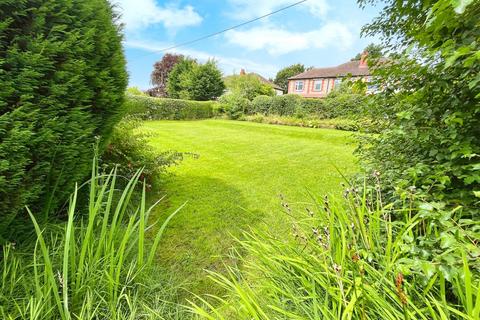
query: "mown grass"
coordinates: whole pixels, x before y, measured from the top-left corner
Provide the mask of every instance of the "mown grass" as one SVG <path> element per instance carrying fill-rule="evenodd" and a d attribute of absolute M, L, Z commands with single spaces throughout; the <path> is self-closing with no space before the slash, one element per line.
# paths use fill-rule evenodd
<path fill-rule="evenodd" d="M 207 120 L 203 121 L 161 121 L 145 122 L 143 129 L 151 134 L 150 143 L 159 151 L 173 150 L 198 154 L 198 158 L 188 158 L 179 166 L 171 170 L 172 174 L 163 183 L 168 209 L 172 211 L 188 200 L 187 205 L 171 222 L 163 240 L 159 254 L 159 262 L 168 267 L 183 281 L 186 288 L 196 293 L 212 292 L 212 283 L 207 280 L 205 270 L 222 270 L 224 264 L 232 265 L 236 262 L 225 257 L 233 244 L 232 235 L 239 236 L 242 230 L 253 228 L 266 229 L 280 237 L 290 231 L 290 223 L 281 207 L 280 195 L 289 199 L 291 207 L 302 206 L 302 202 L 309 198 L 309 193 L 317 194 L 336 193 L 341 190 L 342 176 L 337 170 L 347 174 L 356 170 L 353 154 L 354 144 L 351 133 L 333 130 L 289 127 L 223 120 Z M 159 209 L 157 216 L 169 213 Z"/>

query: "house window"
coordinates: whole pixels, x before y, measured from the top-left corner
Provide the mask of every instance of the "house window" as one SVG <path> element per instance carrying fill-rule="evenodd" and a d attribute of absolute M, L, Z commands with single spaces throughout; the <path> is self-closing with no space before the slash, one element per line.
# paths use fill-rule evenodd
<path fill-rule="evenodd" d="M 326 92 L 328 93 L 330 90 L 331 84 L 330 86 L 331 79 L 326 79 Z"/>
<path fill-rule="evenodd" d="M 321 91 L 322 89 L 322 82 L 323 82 L 320 78 L 319 80 L 315 80 L 314 83 L 314 91 Z"/>
<path fill-rule="evenodd" d="M 304 85 L 304 81 L 296 81 L 295 84 L 295 91 L 300 92 L 298 91 L 303 91 Z"/>
<path fill-rule="evenodd" d="M 342 79 L 340 78 L 336 78 L 334 82 L 334 87 L 335 89 L 339 89 L 340 86 L 342 82 Z"/>

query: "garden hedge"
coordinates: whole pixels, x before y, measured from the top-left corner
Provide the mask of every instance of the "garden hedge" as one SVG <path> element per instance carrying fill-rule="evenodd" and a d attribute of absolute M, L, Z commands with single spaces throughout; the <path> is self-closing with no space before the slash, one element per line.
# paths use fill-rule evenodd
<path fill-rule="evenodd" d="M 81 182 L 90 170 L 94 144 L 99 136 L 102 147 L 120 116 L 127 77 L 119 27 L 115 22 L 117 18 L 108 0 L 85 0 L 81 1 L 59 0 L 5 0 L 0 2 L 0 216 L 4 230 L 8 220 L 18 214 L 24 214 L 26 205 L 34 212 L 56 207 L 67 199 L 76 182 Z"/>
<path fill-rule="evenodd" d="M 187 120 L 211 118 L 215 115 L 215 111 L 218 105 L 216 101 L 197 101 L 163 98 L 156 98 L 147 96 L 135 95 L 128 94 L 126 104 L 130 114 L 138 116 L 143 119 L 148 120 Z"/>
<path fill-rule="evenodd" d="M 248 114 L 253 114 L 257 113 L 261 114 L 302 118 L 313 116 L 322 119 L 344 118 L 357 117 L 364 113 L 368 97 L 362 94 L 339 92 L 332 92 L 326 97 L 321 99 L 311 98 L 304 98 L 295 94 L 290 94 L 279 96 L 270 97 L 266 96 L 257 96 L 252 102 Z"/>

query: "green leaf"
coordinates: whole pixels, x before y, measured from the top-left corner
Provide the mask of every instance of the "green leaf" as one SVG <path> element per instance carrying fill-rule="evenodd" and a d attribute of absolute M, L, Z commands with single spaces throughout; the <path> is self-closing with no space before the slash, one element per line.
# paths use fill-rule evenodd
<path fill-rule="evenodd" d="M 440 236 L 440 247 L 443 249 L 450 248 L 454 243 L 455 245 L 456 241 L 455 237 L 451 234 L 447 232 L 442 232 Z"/>

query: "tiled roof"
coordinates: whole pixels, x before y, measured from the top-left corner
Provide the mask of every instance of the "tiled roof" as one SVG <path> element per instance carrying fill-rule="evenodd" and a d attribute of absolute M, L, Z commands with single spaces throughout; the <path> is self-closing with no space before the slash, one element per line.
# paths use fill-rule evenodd
<path fill-rule="evenodd" d="M 270 85 L 275 89 L 284 91 L 283 90 L 281 87 L 265 78 L 262 76 L 256 73 L 252 73 L 248 73 L 255 76 L 260 79 L 263 83 Z"/>
<path fill-rule="evenodd" d="M 361 61 L 349 61 L 349 62 L 339 65 L 335 67 L 321 68 L 315 68 L 289 78 L 289 80 L 302 79 L 322 78 L 333 77 L 345 76 L 349 75 L 356 76 L 366 76 L 371 75 L 369 71 L 368 66 L 364 65 L 360 66 Z"/>

